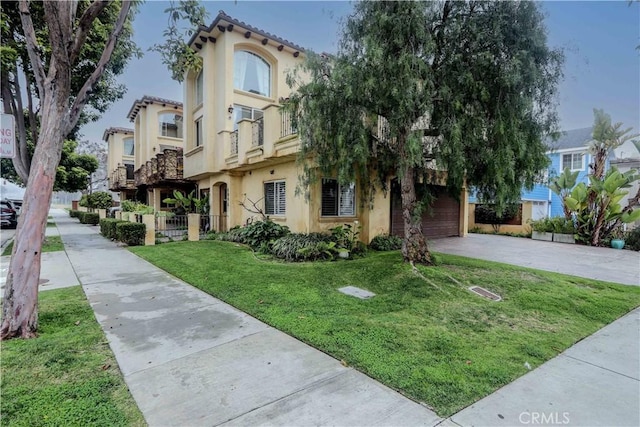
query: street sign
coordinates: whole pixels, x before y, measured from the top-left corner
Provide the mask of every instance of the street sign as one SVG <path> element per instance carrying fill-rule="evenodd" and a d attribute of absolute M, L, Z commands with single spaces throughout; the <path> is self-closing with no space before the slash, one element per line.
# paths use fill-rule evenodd
<path fill-rule="evenodd" d="M 14 159 L 16 154 L 15 133 L 15 128 L 14 119 L 13 115 L 1 113 L 0 136 L 0 157 Z"/>

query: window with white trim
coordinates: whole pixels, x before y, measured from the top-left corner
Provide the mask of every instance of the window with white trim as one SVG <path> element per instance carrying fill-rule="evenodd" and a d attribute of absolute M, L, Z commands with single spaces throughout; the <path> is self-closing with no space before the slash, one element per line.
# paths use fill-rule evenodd
<path fill-rule="evenodd" d="M 202 118 L 200 118 L 195 121 L 195 146 L 198 147 L 202 145 L 203 144 L 202 125 Z"/>
<path fill-rule="evenodd" d="M 337 180 L 322 178 L 322 185 L 321 204 L 322 202 L 321 213 L 322 216 L 331 216 L 350 217 L 355 216 L 355 184 L 351 183 L 344 185 L 339 184 Z"/>
<path fill-rule="evenodd" d="M 234 130 L 238 130 L 238 122 L 243 119 L 256 120 L 263 117 L 264 113 L 262 110 L 251 107 L 244 106 L 236 104 L 235 103 L 233 107 L 234 121 Z"/>
<path fill-rule="evenodd" d="M 261 57 L 252 52 L 240 50 L 235 52 L 234 57 L 234 88 L 268 97 L 271 95 L 271 68 L 268 62 Z"/>
<path fill-rule="evenodd" d="M 583 153 L 571 153 L 567 154 L 562 154 L 562 170 L 568 168 L 573 171 L 580 170 L 584 170 L 583 157 L 584 157 Z"/>
<path fill-rule="evenodd" d="M 202 104 L 203 102 L 204 85 L 203 76 L 203 71 L 201 70 L 196 78 L 195 87 L 195 105 L 198 106 Z"/>
<path fill-rule="evenodd" d="M 183 121 L 182 115 L 173 113 L 159 113 L 159 127 L 160 135 L 166 137 L 179 138 L 183 138 L 183 131 L 182 127 Z"/>
<path fill-rule="evenodd" d="M 264 182 L 265 215 L 286 215 L 286 181 L 282 181 Z"/>
<path fill-rule="evenodd" d="M 124 149 L 124 155 L 129 156 L 133 156 L 134 154 L 134 138 L 130 137 L 123 139 Z"/>

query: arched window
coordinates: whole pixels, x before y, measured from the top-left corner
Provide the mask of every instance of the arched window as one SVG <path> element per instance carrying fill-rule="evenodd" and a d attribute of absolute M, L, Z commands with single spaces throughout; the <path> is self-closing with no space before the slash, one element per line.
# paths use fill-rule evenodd
<path fill-rule="evenodd" d="M 180 114 L 170 113 L 159 113 L 159 130 L 161 136 L 176 138 L 183 138 L 183 119 Z"/>
<path fill-rule="evenodd" d="M 125 137 L 123 141 L 124 147 L 124 155 L 129 156 L 133 156 L 134 154 L 134 138 L 130 137 L 126 138 Z"/>
<path fill-rule="evenodd" d="M 234 55 L 234 87 L 241 90 L 269 97 L 271 96 L 271 68 L 268 62 L 261 57 L 249 51 L 236 51 Z"/>

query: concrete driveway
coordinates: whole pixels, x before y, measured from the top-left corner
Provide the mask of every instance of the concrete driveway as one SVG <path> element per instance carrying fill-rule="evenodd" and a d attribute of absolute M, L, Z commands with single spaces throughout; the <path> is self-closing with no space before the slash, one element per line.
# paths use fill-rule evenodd
<path fill-rule="evenodd" d="M 635 251 L 623 250 L 539 241 L 529 239 L 495 235 L 475 234 L 470 234 L 463 238 L 457 237 L 433 240 L 429 242 L 431 249 L 437 252 L 487 260 L 561 273 L 587 278 L 619 283 L 629 285 L 640 286 L 640 253 Z"/>

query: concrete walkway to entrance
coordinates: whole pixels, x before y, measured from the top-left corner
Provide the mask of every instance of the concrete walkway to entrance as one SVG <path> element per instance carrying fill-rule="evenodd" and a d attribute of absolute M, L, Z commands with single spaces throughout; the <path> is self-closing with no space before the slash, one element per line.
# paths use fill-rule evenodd
<path fill-rule="evenodd" d="M 269 326 L 177 279 L 99 235 L 97 227 L 82 225 L 59 210 L 52 210 L 68 256 L 112 348 L 129 389 L 148 423 L 153 426 L 278 425 L 402 426 L 417 425 L 435 426 L 442 421 L 435 413 L 317 350 Z"/>
<path fill-rule="evenodd" d="M 457 237 L 433 240 L 429 242 L 431 250 L 439 252 L 499 262 L 600 280 L 630 285 L 640 286 L 640 253 L 634 251 L 539 241 L 529 239 L 495 235 L 477 234 L 470 234 L 464 238 Z"/>

